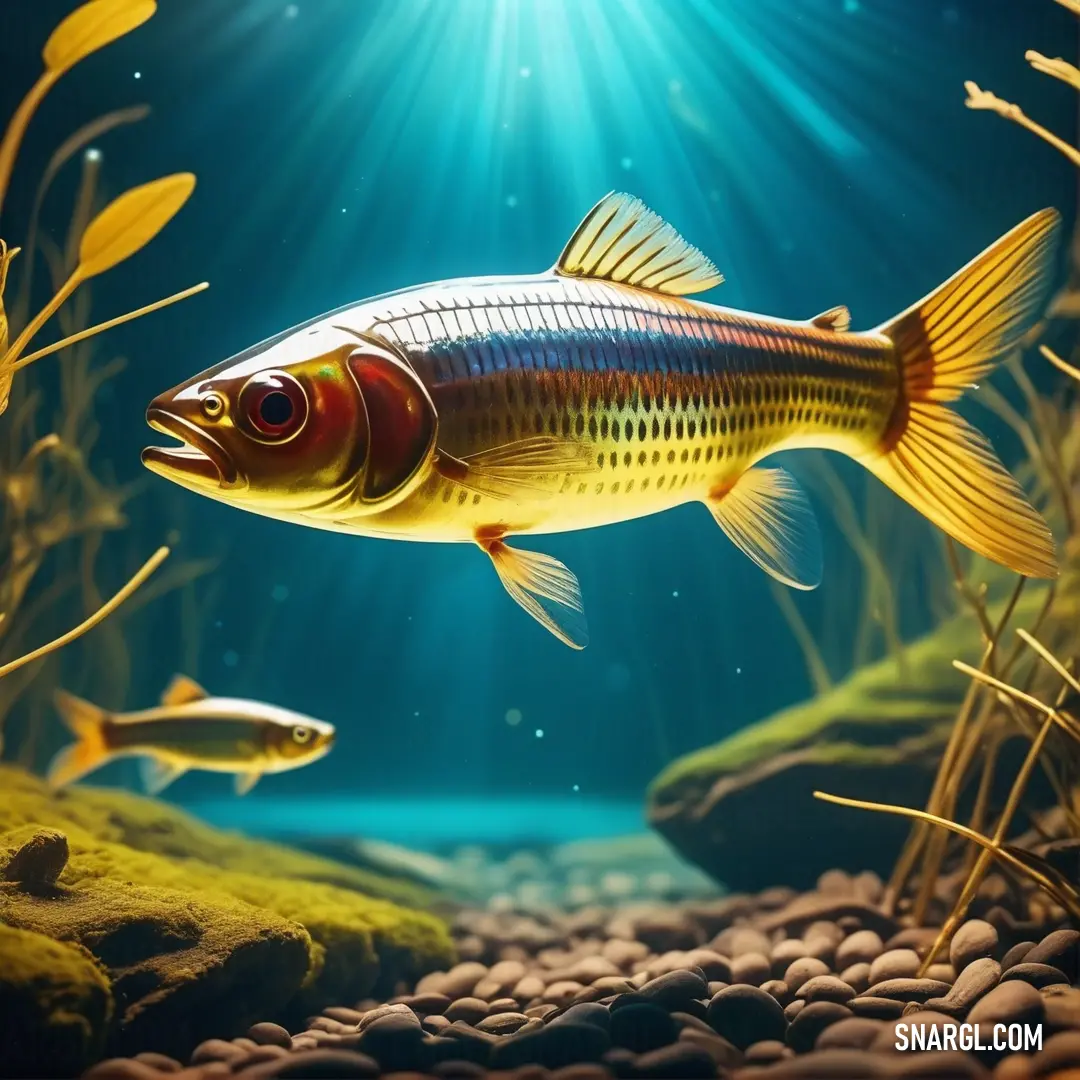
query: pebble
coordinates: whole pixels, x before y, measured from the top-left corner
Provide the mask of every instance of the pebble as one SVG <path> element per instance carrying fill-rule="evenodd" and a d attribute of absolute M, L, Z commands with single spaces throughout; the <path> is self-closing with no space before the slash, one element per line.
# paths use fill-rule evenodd
<path fill-rule="evenodd" d="M 707 1021 L 714 1031 L 741 1050 L 759 1041 L 771 1039 L 784 1040 L 787 1024 L 783 1009 L 773 997 L 759 988 L 743 985 L 733 985 L 718 992 L 709 1003 L 706 1016 Z"/>
<path fill-rule="evenodd" d="M 1024 961 L 1028 963 L 1045 964 L 1059 969 L 1065 973 L 1067 982 L 1073 983 L 1077 981 L 1080 965 L 1080 931 L 1069 929 L 1062 929 L 1048 935 L 1026 954 Z"/>
<path fill-rule="evenodd" d="M 864 993 L 869 989 L 871 965 L 869 962 L 861 962 L 852 965 L 841 971 L 840 978 L 850 986 L 858 993 Z"/>
<path fill-rule="evenodd" d="M 966 965 L 957 977 L 951 988 L 944 997 L 928 999 L 926 1003 L 930 1009 L 938 1007 L 951 1015 L 964 1016 L 973 1004 L 984 996 L 998 984 L 1001 978 L 1001 969 L 999 964 L 990 957 L 983 957 L 972 961 Z"/>
<path fill-rule="evenodd" d="M 762 1040 L 749 1047 L 744 1056 L 744 1060 L 747 1065 L 769 1065 L 793 1056 L 793 1051 L 786 1044 L 778 1040 Z"/>
<path fill-rule="evenodd" d="M 848 1004 L 848 1008 L 857 1016 L 886 1020 L 896 1019 L 903 1015 L 906 1002 L 900 1000 L 896 1000 L 866 995 L 862 995 L 851 1000 Z"/>
<path fill-rule="evenodd" d="M 999 938 L 996 928 L 988 922 L 980 919 L 970 919 L 963 923 L 955 933 L 949 947 L 949 959 L 958 975 L 969 964 L 978 959 L 992 956 L 998 946 Z"/>
<path fill-rule="evenodd" d="M 610 1015 L 610 1027 L 611 1043 L 639 1054 L 675 1042 L 678 1036 L 678 1026 L 668 1011 L 658 1005 L 642 1001 L 614 1011 Z"/>
<path fill-rule="evenodd" d="M 247 1037 L 258 1045 L 268 1045 L 279 1046 L 287 1050 L 292 1047 L 292 1039 L 288 1031 L 283 1027 L 275 1023 L 263 1022 L 254 1025 L 247 1030 Z"/>
<path fill-rule="evenodd" d="M 823 1001 L 843 1004 L 856 996 L 855 991 L 848 983 L 836 976 L 830 975 L 820 975 L 812 978 L 802 985 L 797 992 L 797 997 L 805 1000 L 809 1003 Z"/>
<path fill-rule="evenodd" d="M 421 993 L 431 991 L 444 994 L 453 999 L 471 994 L 478 982 L 488 974 L 488 967 L 476 961 L 465 961 L 453 967 L 447 972 L 436 972 L 423 977 L 417 985 L 416 992 Z"/>
<path fill-rule="evenodd" d="M 1015 965 L 1002 975 L 1002 981 L 1022 980 L 1029 983 L 1037 989 L 1057 984 L 1068 985 L 1069 981 L 1064 972 L 1055 967 L 1042 963 L 1031 962 L 1025 958 L 1025 961 Z"/>
<path fill-rule="evenodd" d="M 512 960 L 504 960 L 496 963 L 474 984 L 472 991 L 475 996 L 487 1000 L 492 1000 L 509 993 L 528 973 L 525 963 Z"/>
<path fill-rule="evenodd" d="M 793 999 L 790 990 L 783 980 L 773 979 L 761 984 L 761 989 L 775 998 L 781 1006 L 785 1006 Z"/>
<path fill-rule="evenodd" d="M 797 1053 L 805 1053 L 812 1049 L 817 1039 L 829 1026 L 853 1015 L 850 1010 L 841 1004 L 829 1001 L 818 1001 L 806 1005 L 791 1022 L 786 1035 L 786 1042 Z"/>
<path fill-rule="evenodd" d="M 851 1049 L 864 1050 L 868 1049 L 886 1025 L 884 1021 L 864 1017 L 846 1016 L 827 1026 L 819 1035 L 814 1045 L 816 1049 Z"/>
<path fill-rule="evenodd" d="M 339 1050 L 313 1050 L 300 1053 L 290 1054 L 258 1067 L 258 1076 L 267 1080 L 274 1078 L 292 1078 L 296 1080 L 373 1080 L 380 1075 L 380 1064 L 365 1054 Z"/>
<path fill-rule="evenodd" d="M 641 1054 L 636 1060 L 633 1075 L 641 1080 L 671 1080 L 676 1077 L 680 1080 L 704 1080 L 716 1077 L 716 1063 L 713 1058 L 704 1048 L 688 1042 L 681 1042 Z"/>
<path fill-rule="evenodd" d="M 694 971 L 680 970 L 660 976 L 644 984 L 638 992 L 641 997 L 670 1010 L 686 1006 L 692 1000 L 704 998 L 708 993 L 708 983 L 704 975 Z"/>
<path fill-rule="evenodd" d="M 478 997 L 462 997 L 450 1003 L 441 1014 L 448 1020 L 452 1022 L 461 1020 L 474 1025 L 489 1015 L 489 1007 L 488 1002 Z"/>
<path fill-rule="evenodd" d="M 968 1023 L 992 1026 L 996 1023 L 1038 1023 L 1044 1015 L 1043 998 L 1033 986 L 1020 979 L 1001 983 L 974 1005 L 968 1016 Z"/>
<path fill-rule="evenodd" d="M 1009 949 L 1005 954 L 1001 962 L 1001 966 L 1003 971 L 1007 970 L 1011 967 L 1023 961 L 1031 950 L 1035 947 L 1036 943 L 1031 941 L 1021 941 Z"/>
<path fill-rule="evenodd" d="M 763 982 L 768 981 L 772 973 L 772 968 L 769 958 L 763 953 L 750 952 L 734 957 L 731 962 L 731 982 L 760 986 Z"/>
<path fill-rule="evenodd" d="M 1068 1031 L 1055 1034 L 1046 1039 L 1041 1050 L 1035 1054 L 1031 1063 L 1036 1077 L 1047 1077 L 1059 1070 L 1080 1068 L 1080 1032 Z"/>
<path fill-rule="evenodd" d="M 912 949 L 892 949 L 882 953 L 871 962 L 869 977 L 872 986 L 878 983 L 899 978 L 914 978 L 922 964 L 918 954 Z"/>
<path fill-rule="evenodd" d="M 753 953 L 768 955 L 771 949 L 772 943 L 766 934 L 759 930 L 744 926 L 735 926 L 722 931 L 710 942 L 710 948 L 721 955 L 734 959 L 742 955 Z"/>
<path fill-rule="evenodd" d="M 809 955 L 806 942 L 800 938 L 789 938 L 778 942 L 771 950 L 770 958 L 773 972 L 777 975 L 783 975 L 789 965 L 795 961 Z"/>
<path fill-rule="evenodd" d="M 830 967 L 820 959 L 804 957 L 791 963 L 784 972 L 783 979 L 791 992 L 796 993 L 803 984 L 814 977 L 830 974 Z"/>
<path fill-rule="evenodd" d="M 835 961 L 838 968 L 843 969 L 856 964 L 872 964 L 884 951 L 884 945 L 879 935 L 871 930 L 862 930 L 848 936 L 838 945 L 835 955 Z"/>
<path fill-rule="evenodd" d="M 867 992 L 867 996 L 886 998 L 908 1002 L 914 1001 L 923 1002 L 932 997 L 944 996 L 951 989 L 948 983 L 926 978 L 892 978 L 881 982 L 874 983 Z"/>
<path fill-rule="evenodd" d="M 135 1055 L 132 1060 L 163 1072 L 171 1073 L 181 1071 L 184 1066 L 174 1058 L 155 1052 L 142 1052 Z"/>

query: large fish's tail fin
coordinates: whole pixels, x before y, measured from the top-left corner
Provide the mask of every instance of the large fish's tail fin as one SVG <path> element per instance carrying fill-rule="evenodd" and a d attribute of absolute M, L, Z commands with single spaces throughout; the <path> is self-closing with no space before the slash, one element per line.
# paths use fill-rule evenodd
<path fill-rule="evenodd" d="M 109 754 L 105 731 L 110 715 L 107 711 L 62 690 L 56 690 L 54 697 L 54 703 L 64 723 L 78 740 L 57 753 L 48 769 L 47 780 L 50 787 L 55 790 L 74 782 L 104 763 Z"/>
<path fill-rule="evenodd" d="M 972 550 L 1023 575 L 1038 578 L 1055 578 L 1059 572 L 1051 530 L 997 457 L 987 439 L 948 407 L 1017 345 L 1041 311 L 1053 266 L 1061 219 L 1055 210 L 1042 210 L 1018 225 L 920 302 L 876 330 L 894 341 L 901 379 L 897 405 L 880 445 L 860 459 L 876 476 L 950 536 Z"/>

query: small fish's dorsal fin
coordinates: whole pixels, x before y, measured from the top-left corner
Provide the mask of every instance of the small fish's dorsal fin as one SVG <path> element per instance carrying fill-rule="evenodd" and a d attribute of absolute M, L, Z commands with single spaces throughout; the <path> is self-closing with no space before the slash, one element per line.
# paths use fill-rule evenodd
<path fill-rule="evenodd" d="M 181 705 L 204 699 L 210 696 L 208 692 L 192 679 L 181 674 L 175 674 L 161 696 L 161 704 L 167 706 L 174 706 Z"/>
<path fill-rule="evenodd" d="M 850 329 L 851 321 L 851 315 L 849 310 L 845 305 L 840 305 L 823 312 L 810 320 L 812 325 L 821 329 L 828 329 L 841 333 L 845 333 Z"/>
<path fill-rule="evenodd" d="M 648 290 L 675 295 L 686 295 L 704 291 L 721 283 L 724 279 L 713 263 L 698 249 L 690 244 L 669 224 L 637 198 L 624 193 L 612 192 L 598 202 L 577 228 L 554 267 L 555 272 L 564 276 L 600 279 L 631 285 Z"/>
<path fill-rule="evenodd" d="M 151 757 L 143 757 L 138 764 L 145 791 L 152 796 L 156 796 L 188 770 L 185 765 L 166 761 Z"/>

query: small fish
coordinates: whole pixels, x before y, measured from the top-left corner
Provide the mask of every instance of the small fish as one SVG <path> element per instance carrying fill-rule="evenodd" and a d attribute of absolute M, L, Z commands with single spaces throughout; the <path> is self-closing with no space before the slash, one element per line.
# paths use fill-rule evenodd
<path fill-rule="evenodd" d="M 213 697 L 190 678 L 177 674 L 169 684 L 158 707 L 124 714 L 111 713 L 60 689 L 55 694 L 56 709 L 78 741 L 60 751 L 51 762 L 47 779 L 54 791 L 119 757 L 142 756 L 143 779 L 148 793 L 157 794 L 191 768 L 235 774 L 235 790 L 240 796 L 250 791 L 264 773 L 280 772 L 306 765 L 324 756 L 334 743 L 334 726 L 276 706 L 249 700 Z"/>
<path fill-rule="evenodd" d="M 447 280 L 379 296 L 329 313 L 263 342 L 157 397 L 148 407 L 148 424 L 185 445 L 143 451 L 146 467 L 194 491 L 254 512 L 319 528 L 401 540 L 475 543 L 486 553 L 509 595 L 565 644 L 582 648 L 587 640 L 579 582 L 566 566 L 549 556 L 509 546 L 512 538 L 613 524 L 692 502 L 703 502 L 727 537 L 773 577 L 795 588 L 815 588 L 821 578 L 821 540 L 814 513 L 796 480 L 785 469 L 757 464 L 778 451 L 803 448 L 834 449 L 858 461 L 955 540 L 1025 576 L 1055 578 L 1058 567 L 1052 533 L 982 435 L 949 407 L 1018 344 L 1042 308 L 1061 224 L 1056 210 L 1044 210 L 1025 220 L 918 303 L 872 330 L 852 333 L 848 309 L 839 305 L 807 321 L 782 320 L 686 299 L 723 281 L 712 262 L 633 196 L 612 192 L 589 211 L 551 271 L 533 276 Z M 678 556 L 678 536 L 654 558 Z"/>

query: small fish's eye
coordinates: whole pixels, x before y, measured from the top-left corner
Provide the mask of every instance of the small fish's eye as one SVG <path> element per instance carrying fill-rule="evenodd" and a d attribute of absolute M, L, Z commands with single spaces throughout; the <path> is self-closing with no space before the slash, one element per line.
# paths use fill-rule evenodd
<path fill-rule="evenodd" d="M 313 733 L 311 728 L 302 726 L 295 726 L 292 730 L 292 736 L 294 741 L 299 744 L 304 744 L 310 741 Z"/>
<path fill-rule="evenodd" d="M 239 398 L 239 414 L 251 433 L 261 441 L 281 442 L 290 439 L 302 429 L 308 414 L 308 402 L 304 390 L 296 379 L 282 371 L 266 371 L 251 377 L 241 390 Z"/>
<path fill-rule="evenodd" d="M 200 399 L 200 405 L 203 413 L 207 418 L 212 420 L 220 418 L 223 414 L 225 410 L 225 402 L 221 395 L 213 391 L 204 394 Z"/>

